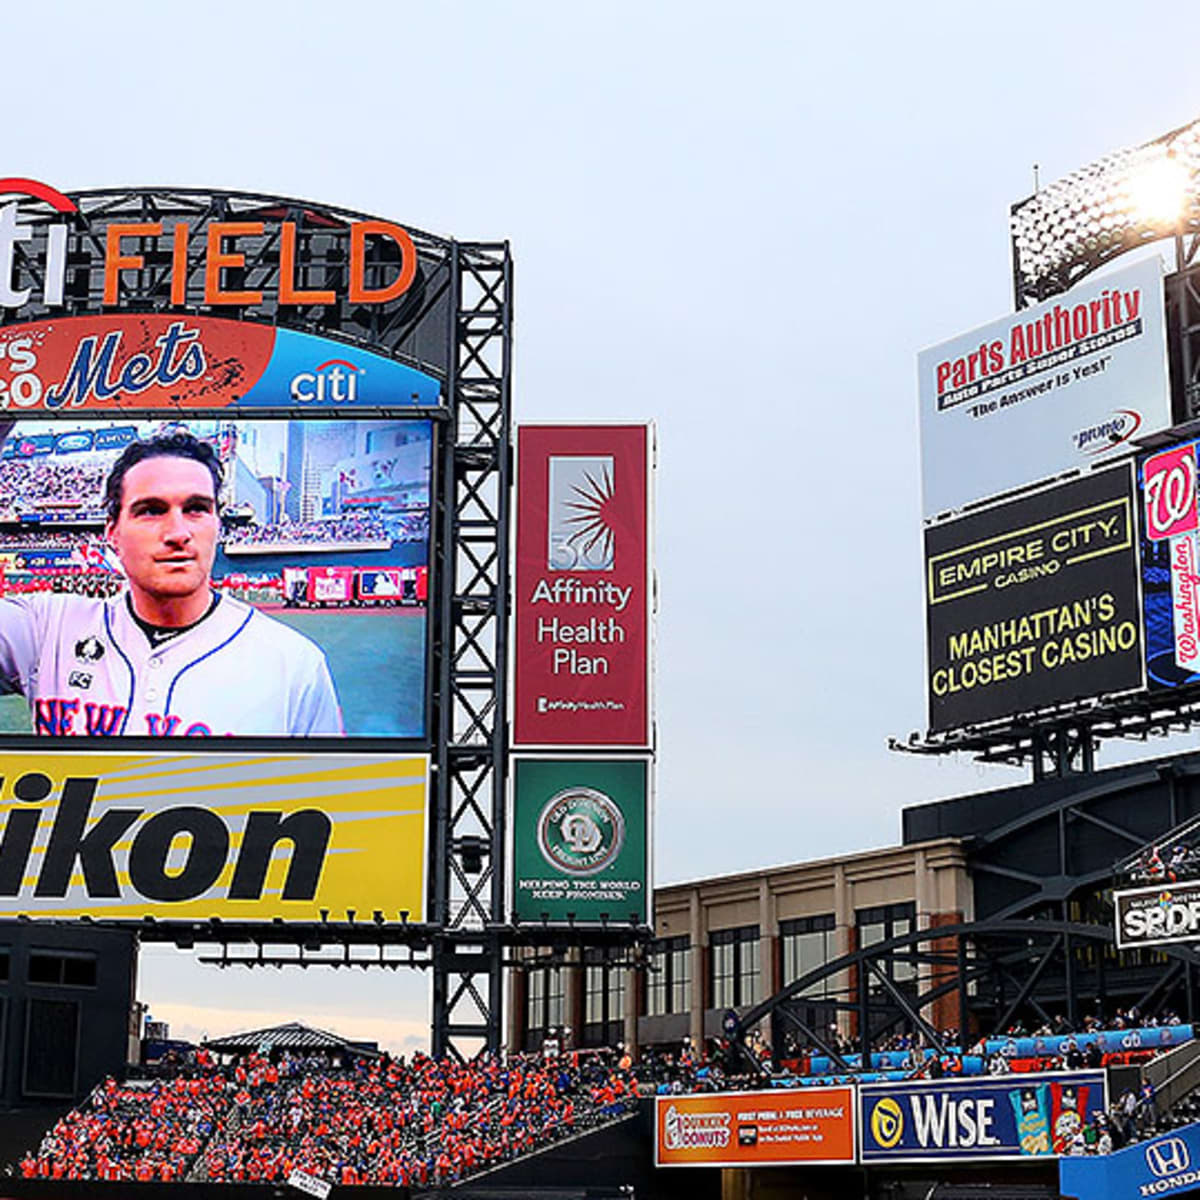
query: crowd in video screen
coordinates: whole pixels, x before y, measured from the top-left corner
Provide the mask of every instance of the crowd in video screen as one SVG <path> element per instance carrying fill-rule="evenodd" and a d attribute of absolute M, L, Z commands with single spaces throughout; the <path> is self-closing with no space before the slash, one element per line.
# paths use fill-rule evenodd
<path fill-rule="evenodd" d="M 425 731 L 432 427 L 426 419 L 125 421 L 0 421 L 0 733 L 102 736 L 154 736 L 162 732 L 244 736 L 360 736 L 422 739 Z M 142 689 L 142 664 L 169 669 Z M 279 661 L 273 689 L 262 681 Z M 180 712 L 163 707 L 168 694 Z"/>

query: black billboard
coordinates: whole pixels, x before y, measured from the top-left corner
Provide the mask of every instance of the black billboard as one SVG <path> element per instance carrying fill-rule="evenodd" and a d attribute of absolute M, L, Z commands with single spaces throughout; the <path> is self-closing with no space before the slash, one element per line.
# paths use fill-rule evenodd
<path fill-rule="evenodd" d="M 1144 679 L 1132 473 L 1127 463 L 928 528 L 924 534 L 927 631 L 927 681 L 930 730 L 935 732 L 993 721 L 1048 706 L 1143 687 Z"/>
<path fill-rule="evenodd" d="M 1200 882 L 1171 883 L 1164 880 L 1149 886 L 1114 893 L 1117 945 L 1124 949 L 1188 942 L 1200 939 Z"/>

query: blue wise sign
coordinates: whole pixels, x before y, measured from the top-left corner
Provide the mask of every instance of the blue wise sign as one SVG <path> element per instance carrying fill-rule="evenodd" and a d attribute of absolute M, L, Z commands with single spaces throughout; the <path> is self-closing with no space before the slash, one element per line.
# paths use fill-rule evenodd
<path fill-rule="evenodd" d="M 1075 1135 L 1092 1113 L 1106 1108 L 1105 1077 L 1103 1071 L 1093 1071 L 864 1085 L 860 1089 L 862 1162 L 938 1161 L 948 1159 L 1004 1159 L 1053 1156 L 1065 1153 Z"/>
<path fill-rule="evenodd" d="M 512 912 L 517 920 L 542 923 L 647 923 L 649 919 L 649 760 L 648 756 L 591 758 L 515 758 L 513 765 L 512 835 L 513 839 Z"/>

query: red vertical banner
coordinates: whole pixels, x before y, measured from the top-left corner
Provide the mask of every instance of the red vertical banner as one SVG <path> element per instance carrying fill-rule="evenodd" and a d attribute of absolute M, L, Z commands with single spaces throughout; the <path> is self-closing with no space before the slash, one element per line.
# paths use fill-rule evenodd
<path fill-rule="evenodd" d="M 572 426 L 522 426 L 518 431 L 516 558 L 513 654 L 513 743 L 518 746 L 602 746 L 645 749 L 651 745 L 650 684 L 650 587 L 649 546 L 651 437 L 648 425 Z"/>

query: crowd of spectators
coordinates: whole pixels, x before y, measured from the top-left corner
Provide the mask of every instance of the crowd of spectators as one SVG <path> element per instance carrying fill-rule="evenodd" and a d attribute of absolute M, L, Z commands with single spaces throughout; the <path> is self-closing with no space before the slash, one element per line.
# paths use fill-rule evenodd
<path fill-rule="evenodd" d="M 488 1054 L 468 1063 L 416 1054 L 410 1059 L 366 1055 L 348 1060 L 251 1054 L 222 1067 L 201 1050 L 194 1059 L 150 1080 L 121 1084 L 109 1079 L 95 1089 L 88 1101 L 59 1121 L 11 1172 L 27 1178 L 285 1183 L 295 1170 L 336 1184 L 450 1184 L 584 1128 L 623 1115 L 635 1104 L 639 1089 L 628 1059 L 616 1051 L 504 1057 Z"/>
<path fill-rule="evenodd" d="M 638 1068 L 639 1077 L 657 1093 L 742 1090 L 795 1082 L 840 1082 L 869 1075 L 877 1079 L 935 1079 L 971 1075 L 1035 1074 L 1053 1071 L 1094 1069 L 1147 1062 L 1192 1034 L 1176 1013 L 1168 1009 L 1151 1017 L 1131 1007 L 1086 1016 L 1077 1030 L 1061 1015 L 1032 1027 L 1018 1021 L 996 1034 L 971 1039 L 964 1050 L 956 1027 L 938 1031 L 938 1049 L 920 1033 L 894 1033 L 872 1041 L 870 1063 L 864 1072 L 860 1047 L 832 1024 L 821 1036 L 822 1046 L 790 1038 L 778 1063 L 773 1060 L 770 1048 L 757 1032 L 750 1034 L 741 1050 L 723 1038 L 711 1038 L 704 1047 L 696 1047 L 687 1037 L 677 1051 L 646 1051 Z M 1112 1034 L 1138 1031 L 1137 1037 L 1122 1037 L 1120 1049 L 1112 1048 Z M 847 1067 L 841 1068 L 829 1051 L 839 1055 Z"/>
<path fill-rule="evenodd" d="M 0 520 L 16 519 L 24 511 L 58 505 L 97 510 L 102 509 L 102 491 L 109 464 L 93 460 L 77 460 L 45 456 L 33 458 L 13 458 L 0 461 Z"/>
<path fill-rule="evenodd" d="M 222 535 L 225 546 L 265 546 L 301 544 L 355 545 L 377 543 L 391 543 L 397 535 L 382 518 L 374 515 L 344 514 L 335 517 L 261 525 L 255 523 L 227 526 Z"/>
<path fill-rule="evenodd" d="M 91 598 L 107 598 L 118 594 L 125 585 L 124 577 L 115 572 L 78 568 L 57 570 L 52 573 L 40 573 L 29 578 L 5 578 L 0 589 L 0 595 L 31 594 L 45 593 L 82 595 Z"/>
<path fill-rule="evenodd" d="M 1129 869 L 1130 882 L 1137 884 L 1148 884 L 1171 883 L 1197 878 L 1200 874 L 1200 849 L 1180 843 L 1169 847 L 1151 846 L 1145 849 Z"/>
<path fill-rule="evenodd" d="M 44 1136 L 38 1150 L 27 1153 L 18 1164 L 18 1173 L 25 1178 L 160 1181 L 182 1181 L 206 1142 L 229 1111 L 230 1097 L 226 1080 L 216 1073 L 198 1070 L 170 1079 L 130 1082 L 123 1085 L 110 1078 L 95 1088 L 86 1103 L 70 1111 Z"/>
<path fill-rule="evenodd" d="M 93 544 L 97 538 L 97 533 L 39 530 L 26 530 L 0 531 L 0 550 L 30 550 L 61 549 L 73 550 L 85 544 Z"/>

